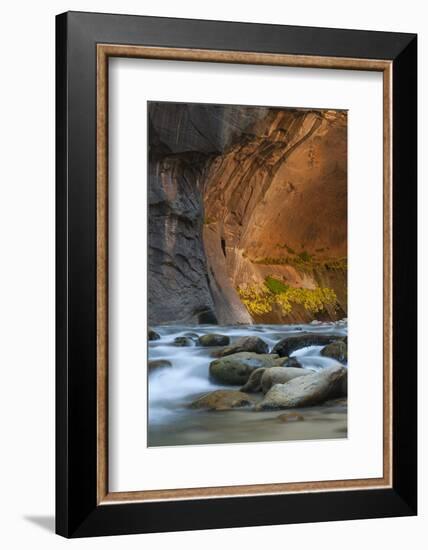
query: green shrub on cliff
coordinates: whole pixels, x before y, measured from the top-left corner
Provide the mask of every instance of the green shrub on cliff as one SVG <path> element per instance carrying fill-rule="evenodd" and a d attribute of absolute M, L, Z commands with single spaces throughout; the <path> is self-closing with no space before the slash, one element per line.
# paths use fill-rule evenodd
<path fill-rule="evenodd" d="M 289 289 L 289 285 L 284 284 L 283 282 L 277 279 L 270 276 L 268 276 L 265 280 L 265 285 L 268 289 L 268 290 L 274 294 L 280 294 L 285 292 Z"/>

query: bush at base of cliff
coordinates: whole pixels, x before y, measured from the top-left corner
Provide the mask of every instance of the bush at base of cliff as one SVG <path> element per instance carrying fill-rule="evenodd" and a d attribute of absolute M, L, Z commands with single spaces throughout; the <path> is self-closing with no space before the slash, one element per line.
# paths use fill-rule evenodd
<path fill-rule="evenodd" d="M 272 277 L 267 277 L 263 285 L 255 285 L 243 287 L 238 287 L 237 291 L 243 303 L 251 315 L 262 315 L 271 312 L 274 305 L 276 304 L 280 306 L 282 312 L 286 315 L 292 312 L 294 304 L 302 305 L 304 309 L 312 313 L 317 313 L 324 310 L 326 306 L 337 307 L 337 297 L 333 289 L 326 287 L 318 287 L 314 289 L 298 288 L 291 287 Z"/>

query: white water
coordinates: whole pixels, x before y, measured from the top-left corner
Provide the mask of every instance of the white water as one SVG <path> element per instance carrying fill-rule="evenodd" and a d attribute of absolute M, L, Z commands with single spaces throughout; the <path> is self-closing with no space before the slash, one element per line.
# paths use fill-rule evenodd
<path fill-rule="evenodd" d="M 320 352 L 324 346 L 309 346 L 298 350 L 290 354 L 291 357 L 295 357 L 303 367 L 314 371 L 318 371 L 331 366 L 340 364 L 339 362 L 333 359 L 327 357 L 323 357 Z"/>
<path fill-rule="evenodd" d="M 191 333 L 198 336 L 212 332 L 228 335 L 232 342 L 238 338 L 244 336 L 258 336 L 266 342 L 271 350 L 276 343 L 284 337 L 308 332 L 322 334 L 328 334 L 347 335 L 347 323 L 323 323 L 319 325 L 262 325 L 240 326 L 160 326 L 152 328 L 161 336 L 160 340 L 150 341 L 149 346 L 149 360 L 165 359 L 172 363 L 172 367 L 158 370 L 150 374 L 148 387 L 149 401 L 149 423 L 151 427 L 157 424 L 171 423 L 176 418 L 190 413 L 186 408 L 198 395 L 224 387 L 209 381 L 209 363 L 214 360 L 211 355 L 216 348 L 206 348 L 195 345 L 188 347 L 178 347 L 173 345 L 174 339 Z M 321 346 L 310 346 L 296 351 L 290 355 L 296 357 L 303 367 L 316 371 L 338 362 L 320 355 Z"/>

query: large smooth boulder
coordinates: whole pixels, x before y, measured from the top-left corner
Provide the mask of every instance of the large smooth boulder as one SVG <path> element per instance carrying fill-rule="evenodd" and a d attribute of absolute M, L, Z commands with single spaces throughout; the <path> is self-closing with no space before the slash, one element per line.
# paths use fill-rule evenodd
<path fill-rule="evenodd" d="M 325 346 L 334 341 L 344 339 L 337 335 L 327 335 L 312 333 L 310 334 L 306 334 L 289 336 L 282 339 L 276 344 L 272 350 L 272 352 L 281 356 L 290 356 L 290 354 L 299 349 L 310 346 Z"/>
<path fill-rule="evenodd" d="M 200 336 L 198 339 L 198 344 L 205 347 L 218 346 L 227 346 L 230 342 L 229 336 L 215 333 L 210 333 Z"/>
<path fill-rule="evenodd" d="M 219 411 L 253 405 L 253 400 L 246 394 L 240 391 L 226 390 L 216 390 L 203 396 L 191 403 L 190 408 L 199 409 L 206 409 Z"/>
<path fill-rule="evenodd" d="M 232 345 L 220 350 L 213 355 L 217 357 L 222 357 L 234 354 L 241 352 L 251 352 L 261 354 L 265 354 L 269 353 L 269 348 L 266 342 L 264 342 L 261 338 L 254 336 L 247 337 L 242 337 L 237 339 Z"/>
<path fill-rule="evenodd" d="M 296 378 L 301 376 L 305 376 L 313 374 L 313 371 L 308 369 L 289 367 L 277 367 L 273 368 L 267 368 L 264 372 L 260 382 L 262 393 L 267 393 L 270 389 L 270 388 L 276 384 L 284 384 Z"/>
<path fill-rule="evenodd" d="M 285 358 L 281 358 L 277 355 L 269 354 L 259 354 L 251 352 L 241 352 L 229 356 L 214 360 L 210 365 L 209 372 L 212 379 L 223 384 L 238 385 L 246 384 L 250 376 L 253 371 L 260 368 L 277 367 L 281 366 L 288 360 Z"/>
<path fill-rule="evenodd" d="M 158 360 L 150 360 L 148 361 L 148 365 L 149 373 L 150 373 L 157 370 L 165 368 L 171 368 L 173 364 L 169 361 L 164 359 L 160 359 Z"/>
<path fill-rule="evenodd" d="M 296 378 L 284 384 L 276 384 L 269 390 L 264 399 L 256 408 L 258 410 L 269 410 L 311 406 L 320 404 L 332 397 L 340 381 L 346 374 L 346 368 L 342 366 L 339 365 L 326 368 L 316 373 L 309 375 Z"/>
<path fill-rule="evenodd" d="M 342 340 L 336 340 L 323 348 L 320 352 L 322 356 L 331 358 L 336 360 L 342 363 L 347 363 L 347 347 L 346 343 Z"/>

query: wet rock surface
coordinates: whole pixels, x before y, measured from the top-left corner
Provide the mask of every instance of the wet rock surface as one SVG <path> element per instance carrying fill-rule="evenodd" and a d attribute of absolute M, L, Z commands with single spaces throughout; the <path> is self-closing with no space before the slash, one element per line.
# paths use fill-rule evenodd
<path fill-rule="evenodd" d="M 314 372 L 308 369 L 289 367 L 276 367 L 274 368 L 267 368 L 263 374 L 261 381 L 261 389 L 263 393 L 267 393 L 270 389 L 270 388 L 276 384 L 284 384 L 296 378 L 301 376 L 312 375 Z"/>
<path fill-rule="evenodd" d="M 158 340 L 160 339 L 160 335 L 156 332 L 153 330 L 149 328 L 148 333 L 148 340 L 151 341 Z"/>
<path fill-rule="evenodd" d="M 347 344 L 342 340 L 336 340 L 324 347 L 320 352 L 322 356 L 327 357 L 333 358 L 342 363 L 347 363 L 348 358 L 347 357 Z"/>
<path fill-rule="evenodd" d="M 174 340 L 173 345 L 179 347 L 188 347 L 193 345 L 194 343 L 192 339 L 188 337 L 183 336 L 181 337 L 176 337 Z"/>
<path fill-rule="evenodd" d="M 281 356 L 288 356 L 299 349 L 310 346 L 318 346 L 320 345 L 325 346 L 339 339 L 340 335 L 327 335 L 314 333 L 312 334 L 306 334 L 291 336 L 282 339 L 273 347 L 272 352 Z"/>
<path fill-rule="evenodd" d="M 257 406 L 257 410 L 284 409 L 317 405 L 324 402 L 331 397 L 333 397 L 336 386 L 346 373 L 345 367 L 339 366 L 333 366 L 307 376 L 301 376 L 290 381 L 284 384 L 277 384 L 272 387 L 265 396 L 264 400 Z"/>
<path fill-rule="evenodd" d="M 148 365 L 149 373 L 162 368 L 169 368 L 173 367 L 171 362 L 167 360 L 160 359 L 158 360 L 150 360 L 148 361 Z"/>
<path fill-rule="evenodd" d="M 227 346 L 230 342 L 230 338 L 225 335 L 214 333 L 209 333 L 198 338 L 198 344 L 205 347 L 218 346 Z"/>
<path fill-rule="evenodd" d="M 220 411 L 249 406 L 253 405 L 253 400 L 246 394 L 240 391 L 226 390 L 218 390 L 203 396 L 191 403 L 190 408 L 197 409 L 206 409 Z"/>
<path fill-rule="evenodd" d="M 274 354 L 259 354 L 252 352 L 239 352 L 216 360 L 210 363 L 209 371 L 211 378 L 220 383 L 235 385 L 239 385 L 247 383 L 252 372 L 257 369 L 271 367 L 279 367 L 287 361 Z"/>
<path fill-rule="evenodd" d="M 256 336 L 245 337 L 239 338 L 230 346 L 216 352 L 214 356 L 218 357 L 222 357 L 234 354 L 241 352 L 251 352 L 259 354 L 267 354 L 269 351 L 269 347 L 267 343 L 260 338 Z"/>

